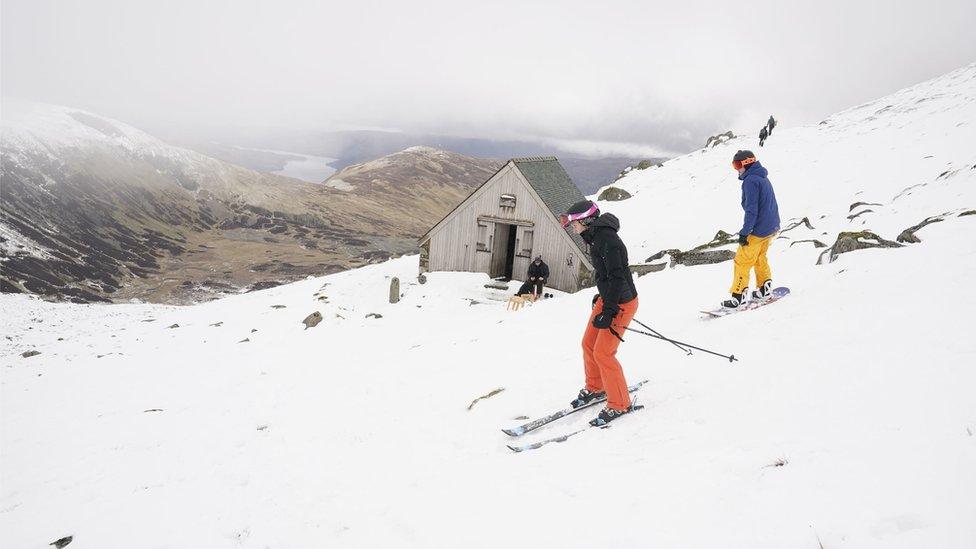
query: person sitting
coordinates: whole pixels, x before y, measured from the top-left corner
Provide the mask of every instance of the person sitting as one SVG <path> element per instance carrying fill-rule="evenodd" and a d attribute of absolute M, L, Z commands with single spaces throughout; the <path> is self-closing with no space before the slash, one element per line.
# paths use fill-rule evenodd
<path fill-rule="evenodd" d="M 541 255 L 537 255 L 529 266 L 526 279 L 516 294 L 519 295 L 532 294 L 535 299 L 543 297 L 544 286 L 549 277 L 550 273 L 548 265 L 543 261 Z"/>

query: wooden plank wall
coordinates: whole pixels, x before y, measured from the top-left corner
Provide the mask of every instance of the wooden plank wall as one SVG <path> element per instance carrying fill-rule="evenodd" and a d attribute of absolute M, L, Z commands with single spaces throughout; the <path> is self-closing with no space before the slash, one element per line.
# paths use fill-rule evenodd
<path fill-rule="evenodd" d="M 485 242 L 487 251 L 477 250 L 479 216 L 511 220 L 518 223 L 516 238 L 516 256 L 513 268 L 513 278 L 523 281 L 533 256 L 541 254 L 550 268 L 550 280 L 548 286 L 565 291 L 574 292 L 579 289 L 578 276 L 580 269 L 580 250 L 561 234 L 562 228 L 549 210 L 538 199 L 513 164 L 509 163 L 462 205 L 445 224 L 430 235 L 429 271 L 449 271 L 490 272 L 493 241 Z M 525 230 L 533 230 L 533 248 L 530 254 L 520 255 Z M 504 208 L 499 205 L 502 194 L 516 195 L 516 208 Z M 487 224 L 487 238 L 493 239 L 495 232 L 494 221 L 481 221 Z"/>

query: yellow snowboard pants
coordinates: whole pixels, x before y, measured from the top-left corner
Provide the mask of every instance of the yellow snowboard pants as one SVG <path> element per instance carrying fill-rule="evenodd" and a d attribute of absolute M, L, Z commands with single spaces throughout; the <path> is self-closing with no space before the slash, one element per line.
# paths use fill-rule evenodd
<path fill-rule="evenodd" d="M 750 271 L 755 268 L 756 288 L 767 280 L 772 278 L 771 272 L 766 255 L 769 247 L 777 232 L 765 237 L 758 237 L 754 235 L 747 235 L 748 245 L 744 246 L 740 245 L 734 258 L 734 273 L 730 293 L 741 294 L 749 285 Z"/>

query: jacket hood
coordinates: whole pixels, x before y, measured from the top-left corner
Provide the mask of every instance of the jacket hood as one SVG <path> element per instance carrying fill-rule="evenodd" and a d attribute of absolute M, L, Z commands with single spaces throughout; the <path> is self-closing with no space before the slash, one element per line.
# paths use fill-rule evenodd
<path fill-rule="evenodd" d="M 595 219 L 580 235 L 587 244 L 592 244 L 594 238 L 598 230 L 602 228 L 607 228 L 615 232 L 619 231 L 620 223 L 618 219 L 613 214 L 605 213 Z"/>
<path fill-rule="evenodd" d="M 619 231 L 620 225 L 619 219 L 611 213 L 603 213 L 588 226 L 591 230 L 599 227 L 609 227 L 615 231 Z"/>
<path fill-rule="evenodd" d="M 756 161 L 755 163 L 749 164 L 746 170 L 740 175 L 738 177 L 739 180 L 743 180 L 747 177 L 751 175 L 757 175 L 760 177 L 765 177 L 768 175 L 768 171 L 762 166 L 760 162 Z"/>

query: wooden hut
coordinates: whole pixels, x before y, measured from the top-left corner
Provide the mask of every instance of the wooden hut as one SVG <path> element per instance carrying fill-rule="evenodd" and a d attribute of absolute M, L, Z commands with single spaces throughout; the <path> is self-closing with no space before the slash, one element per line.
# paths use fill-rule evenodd
<path fill-rule="evenodd" d="M 591 285 L 593 269 L 586 246 L 580 237 L 560 225 L 558 216 L 574 203 L 585 198 L 555 157 L 513 158 L 420 238 L 420 272 L 439 271 L 485 272 L 492 278 L 524 279 L 530 263 L 536 255 L 541 255 L 550 268 L 550 278 L 546 286 L 569 292 Z"/>

